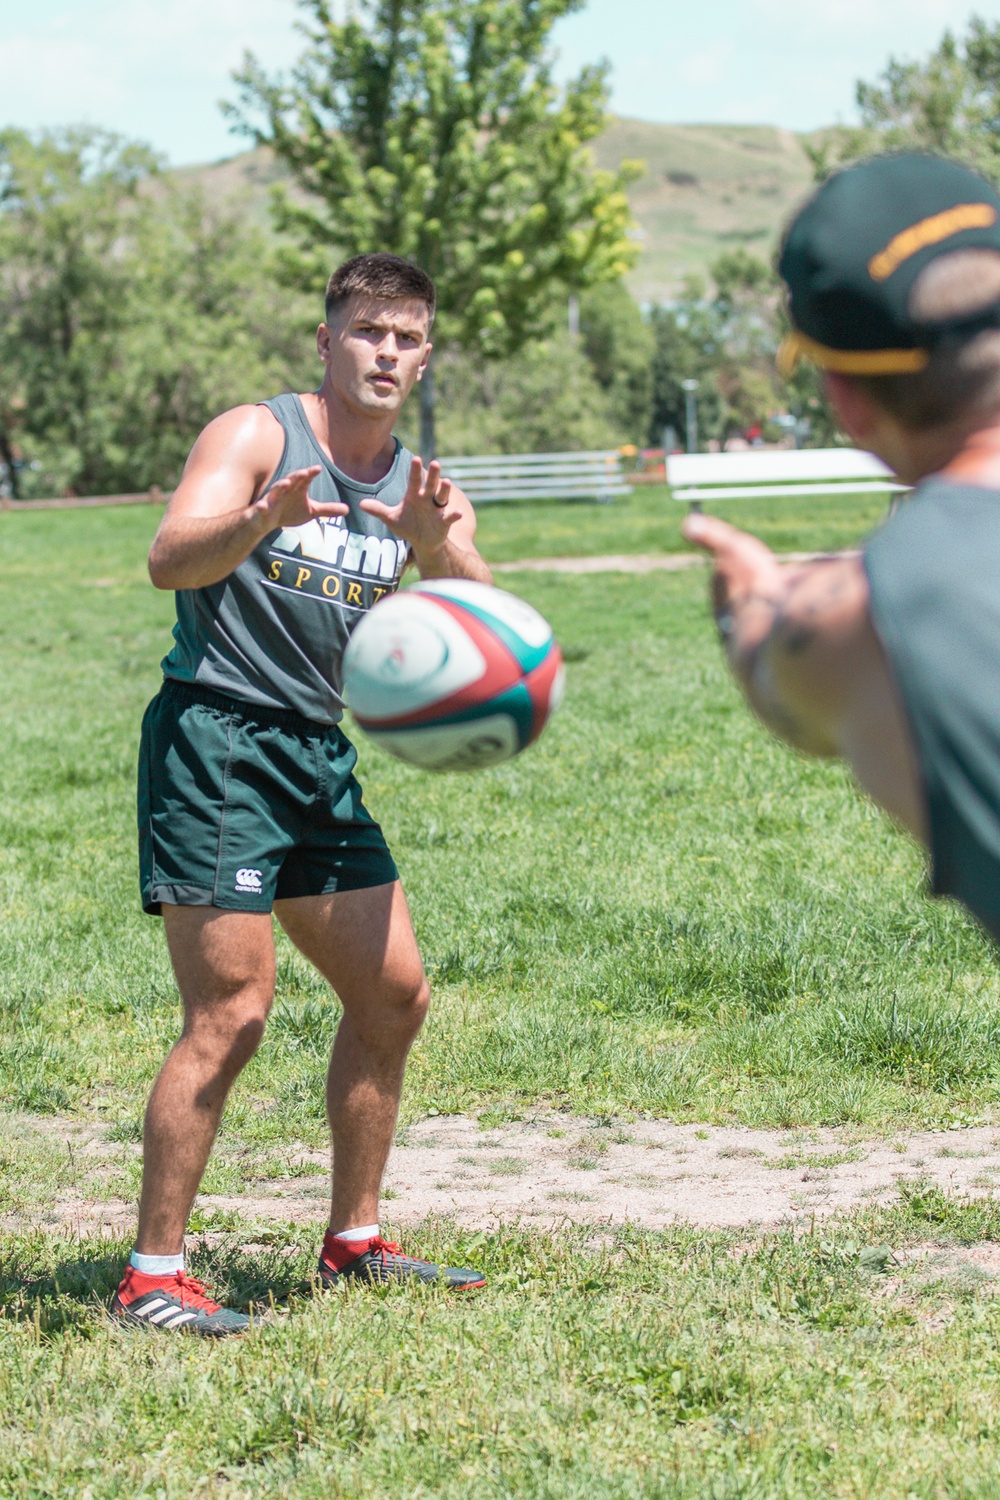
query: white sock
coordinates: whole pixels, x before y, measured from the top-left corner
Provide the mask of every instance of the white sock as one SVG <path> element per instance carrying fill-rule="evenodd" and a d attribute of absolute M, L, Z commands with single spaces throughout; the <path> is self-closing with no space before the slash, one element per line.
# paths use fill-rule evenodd
<path fill-rule="evenodd" d="M 183 1252 L 173 1255 L 143 1255 L 133 1250 L 130 1259 L 130 1264 L 137 1270 L 145 1275 L 168 1276 L 184 1271 L 185 1265 L 185 1260 Z"/>
<path fill-rule="evenodd" d="M 374 1224 L 337 1231 L 334 1237 L 350 1242 L 355 1241 L 369 1240 L 379 1236 L 379 1224 Z"/>

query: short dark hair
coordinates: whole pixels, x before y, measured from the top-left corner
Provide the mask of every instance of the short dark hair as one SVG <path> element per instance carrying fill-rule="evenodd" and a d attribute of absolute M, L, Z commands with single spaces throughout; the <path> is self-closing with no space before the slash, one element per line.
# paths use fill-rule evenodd
<path fill-rule="evenodd" d="M 421 268 L 406 259 L 387 253 L 370 253 L 355 256 L 338 267 L 329 278 L 325 296 L 325 309 L 327 321 L 351 296 L 360 295 L 383 299 L 424 301 L 433 322 L 436 304 L 436 293 L 433 281 Z"/>
<path fill-rule="evenodd" d="M 964 415 L 978 413 L 985 415 L 1000 408 L 1000 329 L 991 326 L 967 338 L 946 339 L 932 346 L 926 367 L 915 373 L 849 377 L 866 390 L 872 399 L 910 431 L 946 425 Z M 914 283 L 910 296 L 910 316 L 931 324 L 946 318 L 971 317 L 996 305 L 1000 297 L 1000 252 L 990 249 L 974 248 L 951 251 L 927 263 Z"/>

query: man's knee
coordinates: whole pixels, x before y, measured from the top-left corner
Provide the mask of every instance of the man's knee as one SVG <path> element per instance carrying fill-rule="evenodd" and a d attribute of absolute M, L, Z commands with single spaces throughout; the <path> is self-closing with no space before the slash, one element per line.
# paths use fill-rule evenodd
<path fill-rule="evenodd" d="M 253 987 L 216 1004 L 199 1007 L 185 1018 L 183 1037 L 201 1056 L 205 1062 L 216 1067 L 221 1074 L 233 1077 L 250 1061 L 262 1040 L 273 997 L 271 991 Z"/>
<path fill-rule="evenodd" d="M 349 1007 L 355 1024 L 361 1032 L 369 1032 L 374 1043 L 389 1037 L 408 1043 L 415 1037 L 424 1022 L 430 1002 L 430 990 L 425 976 L 421 973 L 408 976 L 403 975 L 383 983 L 376 996 L 369 997 L 356 1006 Z"/>

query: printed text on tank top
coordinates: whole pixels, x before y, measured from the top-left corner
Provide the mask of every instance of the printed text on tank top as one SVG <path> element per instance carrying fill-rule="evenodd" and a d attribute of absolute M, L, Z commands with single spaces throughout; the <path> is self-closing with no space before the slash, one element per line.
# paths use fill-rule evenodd
<path fill-rule="evenodd" d="M 301 526 L 282 529 L 270 544 L 268 570 L 262 581 L 265 587 L 300 594 L 353 613 L 360 613 L 396 587 L 407 557 L 408 544 L 396 538 L 365 535 L 348 529 L 344 517 L 311 520 Z"/>

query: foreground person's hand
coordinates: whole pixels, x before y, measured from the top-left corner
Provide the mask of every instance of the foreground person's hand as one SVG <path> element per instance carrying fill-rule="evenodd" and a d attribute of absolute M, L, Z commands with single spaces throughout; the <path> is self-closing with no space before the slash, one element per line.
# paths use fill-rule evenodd
<path fill-rule="evenodd" d="M 692 513 L 685 520 L 681 529 L 685 539 L 709 554 L 714 569 L 711 584 L 713 611 L 718 629 L 734 672 L 747 686 L 757 650 L 773 626 L 789 580 L 789 570 L 783 568 L 771 550 L 756 538 L 715 517 Z"/>

